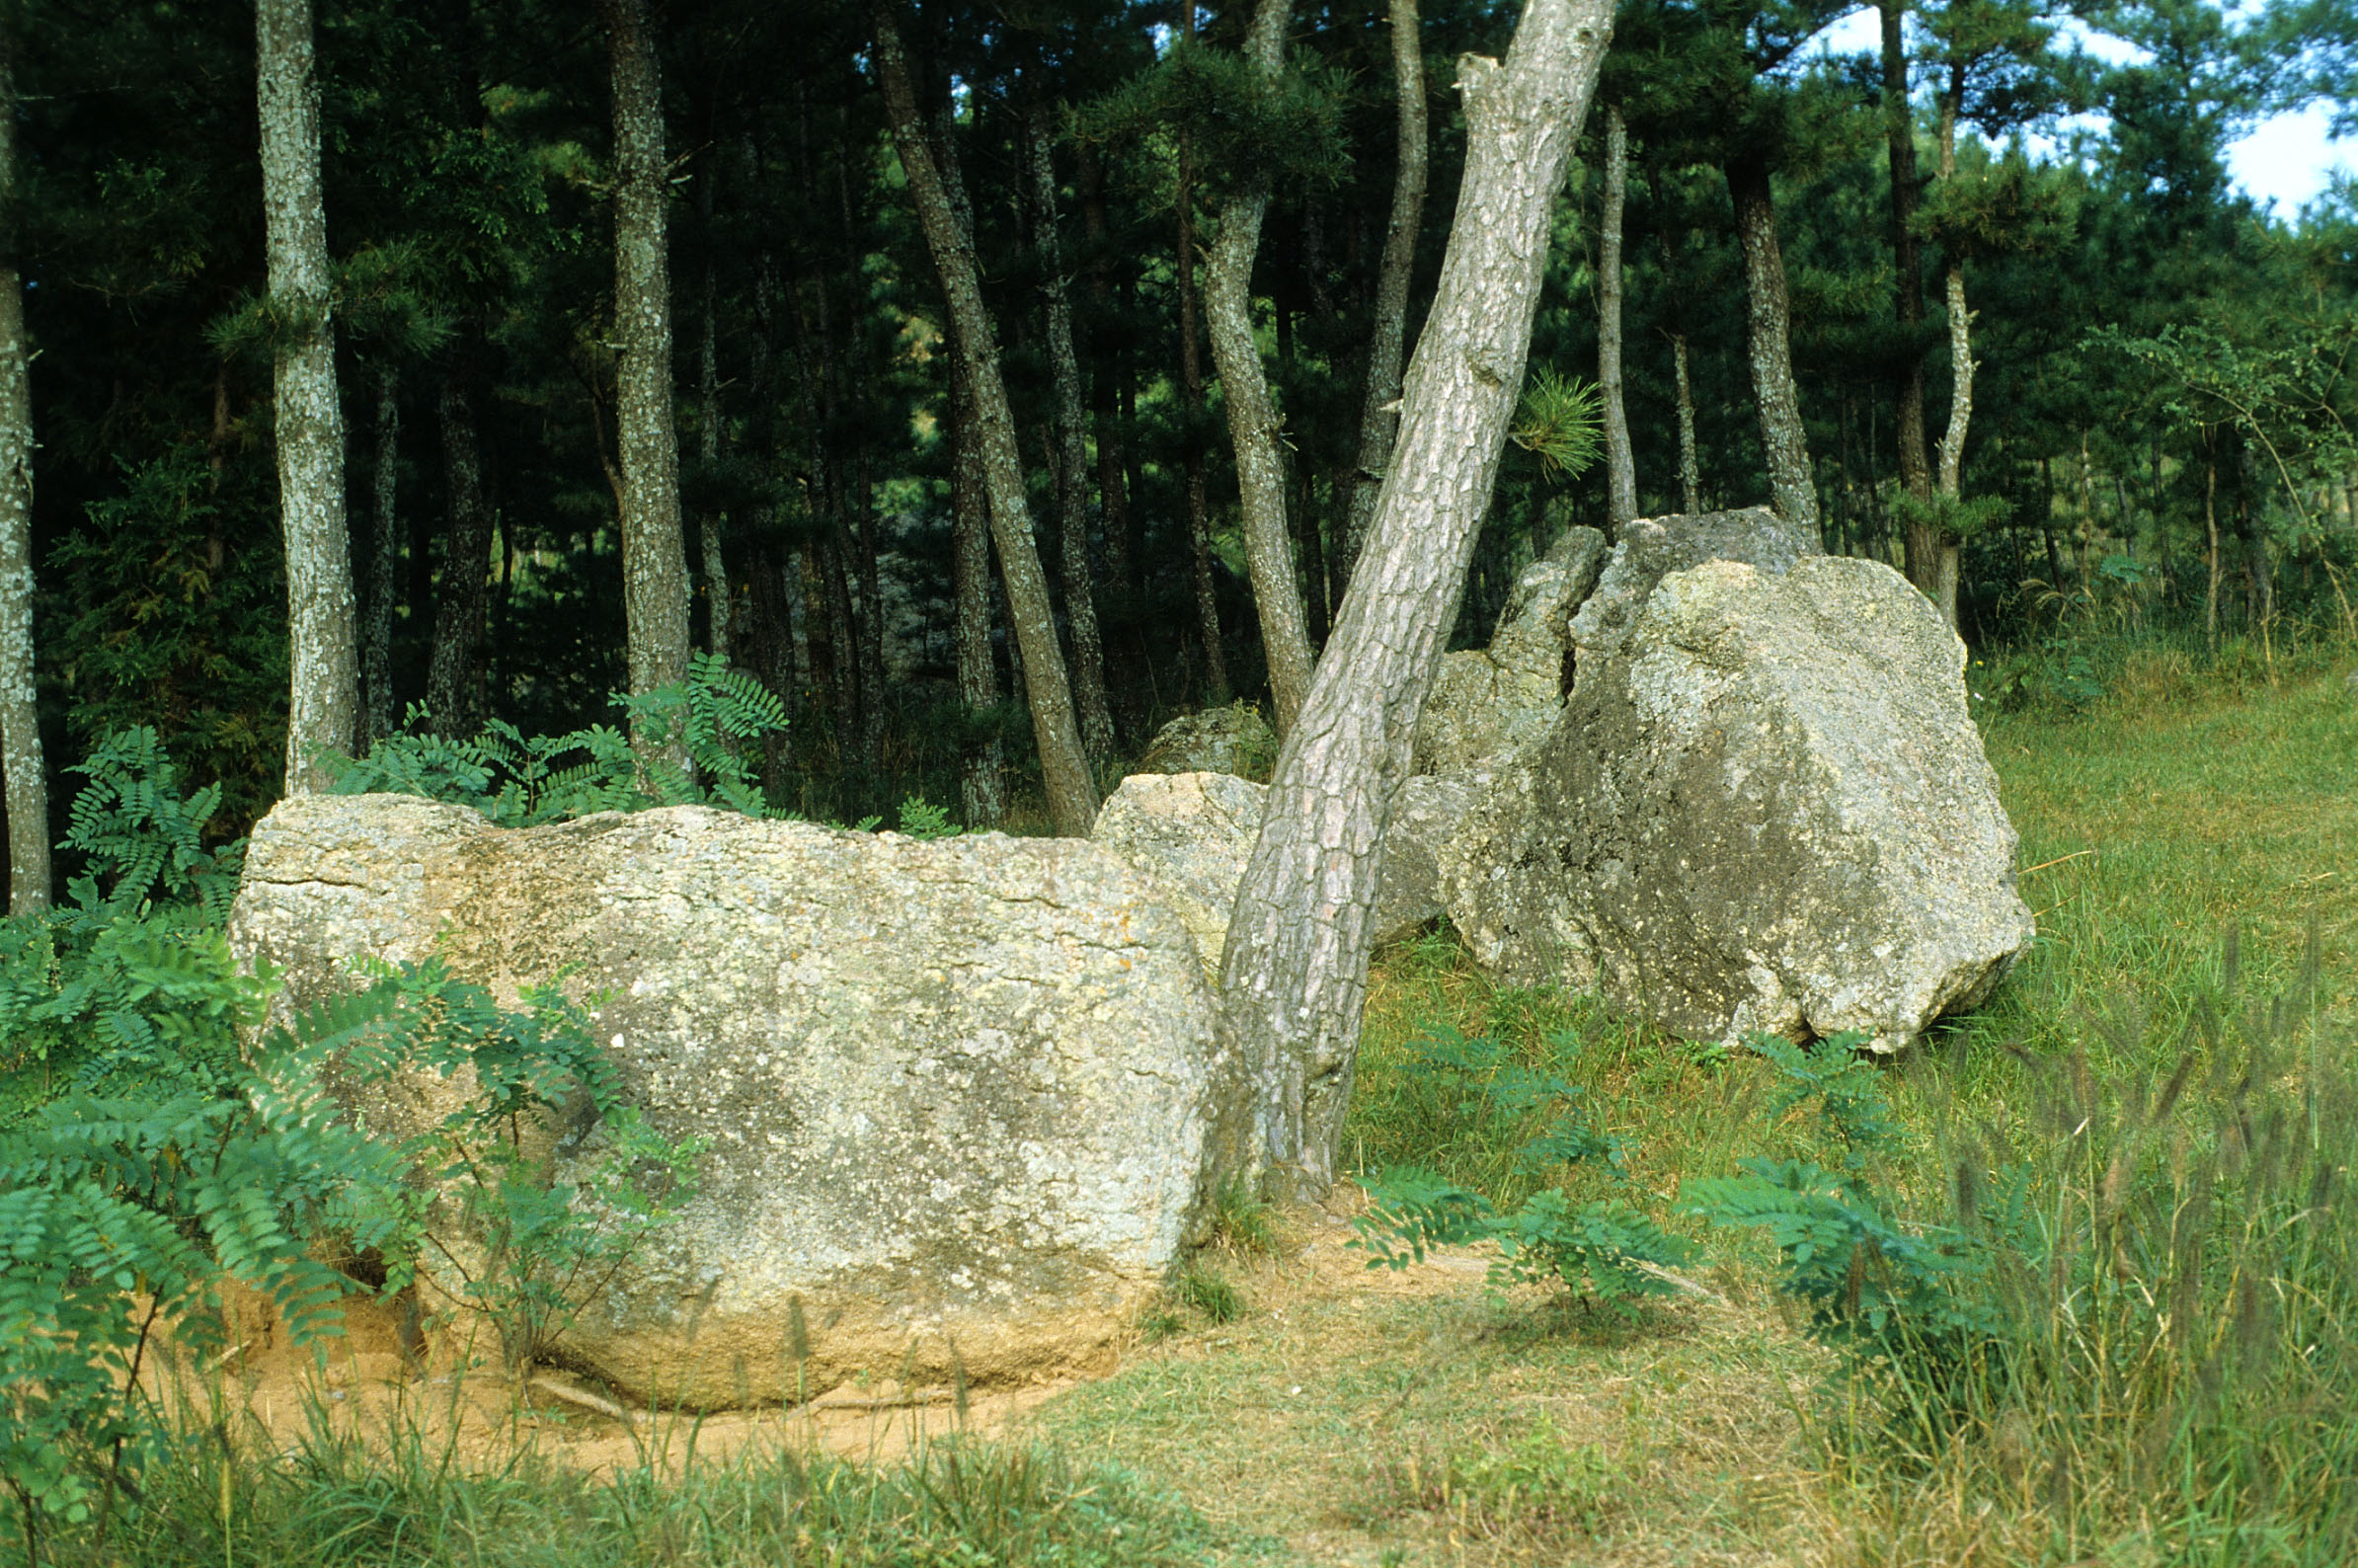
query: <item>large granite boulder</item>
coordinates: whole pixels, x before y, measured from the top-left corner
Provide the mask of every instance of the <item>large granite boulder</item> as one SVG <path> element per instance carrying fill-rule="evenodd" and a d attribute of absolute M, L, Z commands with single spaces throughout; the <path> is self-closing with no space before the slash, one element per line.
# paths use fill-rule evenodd
<path fill-rule="evenodd" d="M 1963 646 L 1919 592 L 1882 563 L 1797 552 L 1782 574 L 1720 559 L 1659 577 L 1641 606 L 1582 661 L 1573 697 L 1548 740 L 1508 769 L 1444 854 L 1443 887 L 1454 922 L 1485 969 L 1511 981 L 1599 988 L 1611 1004 L 1684 1036 L 1734 1041 L 1755 1028 L 1798 1037 L 1859 1030 L 1880 1050 L 1902 1047 L 1944 1011 L 1981 1000 L 2033 936 L 2011 870 L 2016 840 L 1966 707 Z"/>
<path fill-rule="evenodd" d="M 355 954 L 400 961 L 438 952 L 453 972 L 512 999 L 520 983 L 563 976 L 609 1047 L 625 1100 L 665 1137 L 709 1138 L 695 1202 L 586 1304 L 563 1338 L 559 1356 L 634 1394 L 705 1409 L 816 1393 L 857 1373 L 1017 1380 L 1102 1364 L 1199 1220 L 1206 1174 L 1240 1088 L 1217 1040 L 1213 999 L 1188 931 L 1127 864 L 1091 842 L 983 834 L 924 842 L 681 808 L 505 831 L 465 809 L 400 796 L 290 799 L 256 828 L 230 929 L 240 956 L 283 968 L 290 1006 L 346 989 Z M 596 1148 L 558 1143 L 558 1180 L 596 1158 Z"/>
<path fill-rule="evenodd" d="M 1519 576 L 1488 648 L 1444 654 L 1418 723 L 1413 768 L 1419 774 L 1466 774 L 1491 770 L 1516 748 L 1537 742 L 1560 711 L 1569 683 L 1569 622 L 1597 584 L 1607 550 L 1605 535 L 1592 528 L 1573 527 Z"/>
<path fill-rule="evenodd" d="M 1181 715 L 1160 728 L 1136 766 L 1137 774 L 1175 774 L 1210 771 L 1266 781 L 1280 748 L 1273 728 L 1253 704 L 1241 700 L 1226 706 Z"/>
<path fill-rule="evenodd" d="M 1245 867 L 1259 832 L 1268 787 L 1215 771 L 1170 775 L 1131 775 L 1102 805 L 1090 837 L 1125 859 L 1182 920 L 1195 938 L 1208 978 L 1217 979 L 1223 956 L 1225 931 Z M 1374 946 L 1402 940 L 1444 912 L 1439 886 L 1439 846 L 1457 831 L 1478 793 L 1469 781 L 1412 777 L 1406 784 L 1389 830 L 1373 924 Z"/>

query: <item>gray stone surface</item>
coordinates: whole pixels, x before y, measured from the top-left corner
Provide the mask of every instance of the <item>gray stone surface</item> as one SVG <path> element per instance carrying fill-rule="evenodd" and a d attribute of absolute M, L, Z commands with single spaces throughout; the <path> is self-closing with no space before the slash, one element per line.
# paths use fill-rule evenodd
<path fill-rule="evenodd" d="M 1766 508 L 1671 516 L 1634 520 L 1622 528 L 1592 592 L 1572 619 L 1570 637 L 1577 661 L 1603 660 L 1616 650 L 1657 584 L 1669 573 L 1685 571 L 1711 560 L 1742 561 L 1769 574 L 1782 575 L 1802 559 L 1823 554 L 1818 544 Z"/>
<path fill-rule="evenodd" d="M 1259 831 L 1268 787 L 1216 772 L 1173 775 L 1132 775 L 1102 805 L 1091 837 L 1125 859 L 1184 922 L 1198 944 L 1208 978 L 1216 982 L 1237 889 Z M 1407 780 L 1389 831 L 1373 925 L 1373 946 L 1403 939 L 1445 912 L 1439 890 L 1439 845 L 1456 831 L 1479 792 L 1469 780 L 1421 778 Z"/>
<path fill-rule="evenodd" d="M 1574 527 L 1519 576 L 1488 648 L 1443 655 L 1433 689 L 1420 713 L 1413 767 L 1420 775 L 1489 771 L 1514 750 L 1542 737 L 1560 709 L 1568 685 L 1569 622 L 1597 583 L 1607 550 L 1605 536 L 1594 528 Z"/>
<path fill-rule="evenodd" d="M 1225 707 L 1202 710 L 1175 718 L 1158 731 L 1134 770 L 1142 774 L 1176 774 L 1203 771 L 1219 772 L 1266 782 L 1278 752 L 1278 739 L 1255 705 L 1240 700 Z"/>
<path fill-rule="evenodd" d="M 688 808 L 603 816 L 520 832 L 492 828 L 473 813 L 405 796 L 288 800 L 257 826 L 230 930 L 240 956 L 283 967 L 291 1005 L 344 989 L 352 956 L 444 957 L 453 972 L 512 999 L 520 983 L 566 973 L 615 1061 L 625 1097 L 665 1136 L 709 1137 L 700 1197 L 579 1315 L 560 1354 L 638 1396 L 708 1408 L 814 1394 L 857 1373 L 1016 1380 L 1103 1365 L 1199 1218 L 1204 1176 L 1240 1089 L 1215 1037 L 1213 1000 L 1187 929 L 1120 858 L 1089 842 L 981 834 L 927 843 Z M 788 1325 L 798 1302 L 809 1333 L 809 1364 L 792 1361 Z M 560 1144 L 560 1178 L 597 1150 Z M 400 1094 L 360 1112 L 400 1118 Z M 413 1100 L 453 1092 L 432 1083 L 405 1086 Z"/>
<path fill-rule="evenodd" d="M 1963 646 L 1923 597 L 1880 562 L 1807 555 L 1781 575 L 1723 560 L 1664 576 L 1603 659 L 1583 662 L 1568 709 L 1546 743 L 1508 768 L 1444 855 L 1442 883 L 1453 920 L 1486 970 L 1512 981 L 1599 988 L 1611 1004 L 1687 1037 L 1733 1040 L 1756 1028 L 1792 1035 L 1862 1031 L 1883 1051 L 1906 1045 L 1942 1012 L 1980 1001 L 2032 937 L 2033 923 L 2013 885 L 2014 837 L 1966 706 Z"/>

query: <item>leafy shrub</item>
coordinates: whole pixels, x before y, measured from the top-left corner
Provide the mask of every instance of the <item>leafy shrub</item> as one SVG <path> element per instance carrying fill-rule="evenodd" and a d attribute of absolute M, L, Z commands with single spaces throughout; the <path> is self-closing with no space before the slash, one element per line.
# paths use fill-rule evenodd
<path fill-rule="evenodd" d="M 526 737 L 507 721 L 493 720 L 475 738 L 458 741 L 422 730 L 430 715 L 413 704 L 407 733 L 381 739 L 364 758 L 327 758 L 335 794 L 404 793 L 468 805 L 503 826 L 524 826 L 606 811 L 633 811 L 670 805 L 714 805 L 756 817 L 773 815 L 745 757 L 750 744 L 788 726 L 783 704 L 759 682 L 712 655 L 695 655 L 687 681 L 633 697 L 616 696 L 631 723 L 685 750 L 690 765 L 685 770 L 635 752 L 626 730 L 598 724 L 558 737 Z"/>

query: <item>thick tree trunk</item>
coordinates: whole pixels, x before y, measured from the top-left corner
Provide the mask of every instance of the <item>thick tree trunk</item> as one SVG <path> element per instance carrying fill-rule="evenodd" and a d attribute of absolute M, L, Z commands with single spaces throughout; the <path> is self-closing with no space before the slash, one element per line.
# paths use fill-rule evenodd
<path fill-rule="evenodd" d="M 4 780 L 10 876 L 8 910 L 13 917 L 38 914 L 50 908 L 52 877 L 44 759 L 38 724 L 33 617 L 34 584 L 31 518 L 34 494 L 34 438 L 22 290 L 12 231 L 0 231 L 0 780 Z M 12 20 L 0 19 L 0 210 L 15 200 L 14 29 Z"/>
<path fill-rule="evenodd" d="M 1919 506 L 1905 524 L 1908 576 L 1924 592 L 1936 594 L 1942 537 L 1928 514 L 1933 489 L 1927 454 L 1923 361 L 1914 345 L 1924 318 L 1921 242 L 1912 229 L 1920 186 L 1909 92 L 1904 21 L 1910 0 L 1884 0 L 1880 3 L 1882 87 L 1891 192 L 1891 221 L 1895 268 L 1895 317 L 1908 350 L 1894 379 L 1897 462 L 1903 487 Z"/>
<path fill-rule="evenodd" d="M 476 417 L 470 395 L 455 371 L 442 384 L 437 402 L 448 503 L 448 527 L 426 699 L 434 733 L 448 737 L 473 737 L 484 724 L 484 642 L 488 631 L 490 560 L 495 520 L 483 488 Z"/>
<path fill-rule="evenodd" d="M 672 399 L 672 348 L 667 229 L 668 179 L 659 65 L 645 0 L 599 0 L 599 12 L 610 40 L 614 146 L 615 325 L 617 346 L 617 435 L 622 483 L 621 530 L 630 690 L 634 695 L 685 681 L 689 666 L 691 587 L 681 521 Z M 673 766 L 685 765 L 684 745 L 654 735 L 633 735 L 644 756 L 660 745 Z"/>
<path fill-rule="evenodd" d="M 1044 303 L 1057 409 L 1056 469 L 1060 515 L 1060 555 L 1073 654 L 1074 688 L 1084 747 L 1094 766 L 1107 769 L 1115 762 L 1117 745 L 1107 688 L 1104 650 L 1097 616 L 1095 584 L 1089 551 L 1087 446 L 1068 280 L 1063 272 L 1057 228 L 1057 196 L 1047 107 L 1033 104 L 1025 116 L 1033 191 L 1035 240 L 1042 264 Z"/>
<path fill-rule="evenodd" d="M 1316 1195 L 1332 1184 L 1353 1076 L 1367 975 L 1369 927 L 1386 828 L 1408 768 L 1414 730 L 1458 600 L 1521 387 L 1557 194 L 1611 35 L 1610 0 L 1529 0 L 1505 66 L 1469 54 L 1458 62 L 1468 146 L 1455 222 L 1438 292 L 1407 377 L 1399 443 L 1340 621 L 1297 723 L 1282 748 L 1263 823 L 1231 914 L 1223 964 L 1222 1017 L 1254 1086 L 1256 1109 L 1248 1146 L 1230 1151 L 1280 1189 Z"/>
<path fill-rule="evenodd" d="M 1674 360 L 1681 490 L 1684 510 L 1690 514 L 1701 512 L 1699 469 L 1694 413 L 1690 376 L 1688 341 L 1684 333 L 1672 334 Z"/>
<path fill-rule="evenodd" d="M 259 0 L 257 11 L 259 104 L 271 295 L 282 328 L 275 363 L 275 441 L 287 577 L 291 675 L 284 789 L 291 796 L 326 787 L 326 774 L 312 762 L 317 754 L 351 752 L 359 712 L 355 620 L 344 488 L 344 431 L 330 326 L 332 275 L 327 251 L 320 170 L 320 124 L 310 0 Z"/>
<path fill-rule="evenodd" d="M 1397 424 L 1408 296 L 1428 176 L 1428 129 L 1425 77 L 1417 0 L 1390 0 L 1390 22 L 1397 107 L 1396 172 L 1386 234 L 1378 265 L 1358 447 L 1338 576 L 1347 588 L 1362 551 L 1388 464 Z"/>
<path fill-rule="evenodd" d="M 1193 146 L 1191 133 L 1182 127 L 1178 140 L 1176 274 L 1178 281 L 1182 387 L 1185 405 L 1183 469 L 1188 531 L 1199 633 L 1204 646 L 1206 697 L 1213 704 L 1225 704 L 1231 695 L 1218 615 L 1210 529 L 1202 431 L 1205 404 L 1196 270 Z M 1180 6 L 1182 38 L 1192 44 L 1196 35 L 1196 5 Z"/>
<path fill-rule="evenodd" d="M 1781 515 L 1814 538 L 1819 528 L 1819 509 L 1791 359 L 1789 295 L 1775 222 L 1770 172 L 1766 160 L 1747 154 L 1729 162 L 1725 170 L 1746 269 L 1748 303 L 1748 349 L 1773 507 Z"/>
<path fill-rule="evenodd" d="M 374 462 L 372 476 L 372 521 L 360 653 L 364 718 L 363 745 L 392 734 L 398 722 L 392 690 L 391 646 L 395 617 L 399 525 L 398 509 L 399 372 L 389 364 L 378 367 Z"/>
<path fill-rule="evenodd" d="M 982 297 L 973 246 L 957 222 L 922 129 L 899 34 L 895 0 L 871 0 L 876 39 L 875 60 L 897 148 L 949 303 L 952 326 L 974 395 L 974 429 L 982 449 L 992 526 L 1009 602 L 1010 623 L 1020 650 L 1051 814 L 1061 835 L 1085 836 L 1093 823 L 1098 801 L 1066 678 L 1046 580 L 1035 545 L 1013 419 L 1001 378 L 995 330 Z"/>
<path fill-rule="evenodd" d="M 1625 127 L 1617 106 L 1607 106 L 1606 160 L 1599 248 L 1599 386 L 1602 400 L 1604 448 L 1608 482 L 1610 525 L 1615 531 L 1638 515 L 1638 506 L 1633 454 L 1623 396 L 1622 373 L 1622 235 L 1626 183 L 1627 143 Z"/>
<path fill-rule="evenodd" d="M 1271 193 L 1267 175 L 1251 177 L 1223 205 L 1206 275 L 1206 315 L 1235 455 L 1244 542 L 1275 709 L 1272 725 L 1282 739 L 1291 729 L 1309 684 L 1312 667 L 1287 518 L 1285 463 L 1280 443 L 1281 422 L 1270 395 L 1254 332 L 1250 279 Z M 1290 0 L 1259 0 L 1244 51 L 1261 82 L 1274 85 L 1281 73 Z"/>

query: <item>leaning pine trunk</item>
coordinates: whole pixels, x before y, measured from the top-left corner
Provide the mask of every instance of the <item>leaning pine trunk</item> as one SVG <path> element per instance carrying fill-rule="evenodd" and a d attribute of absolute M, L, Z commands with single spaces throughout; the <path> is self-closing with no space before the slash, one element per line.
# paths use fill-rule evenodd
<path fill-rule="evenodd" d="M 1339 577 L 1347 587 L 1371 525 L 1390 455 L 1397 422 L 1408 294 L 1427 183 L 1428 139 L 1424 69 L 1417 0 L 1391 0 L 1390 19 L 1398 111 L 1395 184 L 1385 240 L 1380 257 L 1358 449 Z"/>
<path fill-rule="evenodd" d="M 1975 367 L 1971 353 L 1972 314 L 1967 308 L 1961 260 L 1951 256 L 1945 272 L 1945 299 L 1951 354 L 1952 394 L 1948 426 L 1939 442 L 1939 492 L 1948 502 L 1955 503 L 1961 496 L 1961 460 L 1972 410 L 1972 390 Z M 1960 547 L 1952 536 L 1940 540 L 1931 594 L 1951 628 L 1956 625 Z M 1944 184 L 1955 176 L 1955 123 L 1963 89 L 1963 67 L 1952 67 L 1952 90 L 1941 102 L 1939 139 L 1939 173 Z"/>
<path fill-rule="evenodd" d="M 948 302 L 952 325 L 973 392 L 974 431 L 982 454 L 993 535 L 998 548 L 1052 818 L 1062 836 L 1086 836 L 1094 821 L 1098 798 L 1078 730 L 1045 577 L 1035 544 L 1015 428 L 1001 376 L 994 328 L 981 291 L 979 270 L 971 242 L 958 225 L 922 129 L 899 34 L 895 0 L 872 0 L 876 63 L 892 132 Z"/>
<path fill-rule="evenodd" d="M 1789 294 L 1775 223 L 1770 171 L 1766 161 L 1748 153 L 1729 163 L 1725 170 L 1747 273 L 1749 356 L 1774 509 L 1788 521 L 1815 539 L 1819 528 L 1819 509 L 1791 359 Z"/>
<path fill-rule="evenodd" d="M 1384 833 L 1408 769 L 1413 736 L 1448 627 L 1454 624 L 1479 522 L 1488 508 L 1506 431 L 1520 394 L 1556 196 L 1611 33 L 1610 0 L 1529 0 L 1506 64 L 1468 55 L 1458 63 L 1468 143 L 1455 224 L 1436 298 L 1407 377 L 1400 435 L 1366 549 L 1304 706 L 1281 752 L 1264 819 L 1231 913 L 1222 971 L 1222 1018 L 1252 1079 L 1256 1104 L 1249 1147 L 1230 1152 L 1278 1188 L 1315 1195 L 1331 1185 L 1353 1075 L 1366 983 L 1370 925 Z"/>
<path fill-rule="evenodd" d="M 331 284 L 320 172 L 320 124 L 310 0 L 260 0 L 257 10 L 259 103 L 271 298 L 280 328 L 275 367 L 275 439 L 287 578 L 291 678 L 283 790 L 291 796 L 326 787 L 327 777 L 314 758 L 352 752 L 358 714 L 358 667 L 344 488 L 344 432 L 330 328 Z"/>
<path fill-rule="evenodd" d="M 1627 143 L 1625 127 L 1617 106 L 1607 107 L 1607 151 L 1598 266 L 1600 317 L 1599 385 L 1603 408 L 1604 452 L 1609 488 L 1609 521 L 1615 531 L 1636 517 L 1638 508 L 1633 454 L 1623 396 L 1622 373 L 1622 223 L 1626 185 Z"/>
<path fill-rule="evenodd" d="M 667 172 L 660 79 L 652 30 L 644 0 L 599 0 L 599 11 L 610 40 L 614 142 L 615 325 L 617 345 L 617 436 L 621 473 L 621 528 L 630 692 L 637 695 L 685 681 L 689 668 L 691 589 L 682 531 L 672 401 L 671 331 L 667 231 Z M 643 757 L 657 747 L 674 767 L 685 764 L 683 745 L 661 736 L 633 734 Z"/>
<path fill-rule="evenodd" d="M 1224 203 L 1206 277 L 1205 305 L 1214 356 L 1221 382 L 1237 467 L 1244 540 L 1275 708 L 1273 726 L 1281 739 L 1291 730 L 1310 682 L 1312 665 L 1287 521 L 1285 466 L 1279 439 L 1280 422 L 1269 392 L 1254 330 L 1250 283 L 1261 228 L 1271 195 L 1269 178 L 1263 173 L 1252 178 Z M 1291 0 L 1259 0 L 1244 52 L 1262 83 L 1274 85 L 1282 71 L 1284 38 Z"/>
<path fill-rule="evenodd" d="M 1086 438 L 1068 282 L 1062 271 L 1057 229 L 1056 189 L 1047 109 L 1035 104 L 1025 118 L 1034 194 L 1033 209 L 1036 239 L 1044 273 L 1045 310 L 1057 407 L 1057 486 L 1060 515 L 1061 561 L 1073 653 L 1074 685 L 1084 746 L 1093 763 L 1102 767 L 1114 762 L 1116 747 L 1088 544 Z"/>
<path fill-rule="evenodd" d="M 34 440 L 22 292 L 10 231 L 0 232 L 0 776 L 4 776 L 10 873 L 8 913 L 19 916 L 43 912 L 51 903 L 50 843 L 43 755 L 38 726 L 34 672 L 32 515 Z M 13 89 L 14 35 L 9 21 L 0 19 L 0 209 L 15 196 L 15 101 Z"/>

